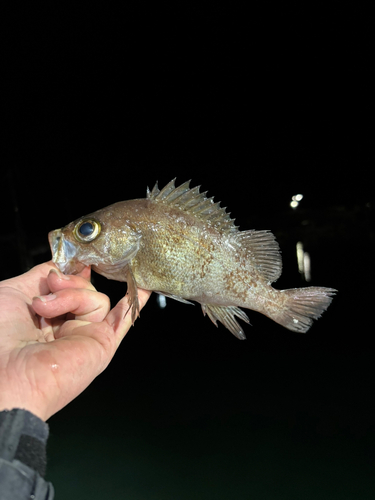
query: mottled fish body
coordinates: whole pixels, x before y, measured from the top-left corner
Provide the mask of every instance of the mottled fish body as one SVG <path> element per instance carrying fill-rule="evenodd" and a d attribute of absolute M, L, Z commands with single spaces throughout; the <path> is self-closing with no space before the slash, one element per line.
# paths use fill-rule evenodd
<path fill-rule="evenodd" d="M 270 231 L 239 231 L 225 209 L 199 191 L 199 187 L 190 189 L 189 181 L 176 188 L 172 181 L 160 191 L 156 185 L 152 191 L 147 190 L 147 198 L 119 202 L 81 218 L 58 230 L 52 231 L 49 236 L 54 261 L 61 271 L 67 273 L 77 273 L 86 265 L 91 265 L 96 272 L 110 279 L 127 282 L 133 320 L 139 310 L 137 288 L 144 288 L 184 302 L 195 301 L 201 304 L 203 312 L 208 315 L 215 324 L 220 320 L 237 338 L 245 339 L 245 334 L 235 316 L 249 323 L 247 316 L 239 307 L 251 309 L 264 314 L 283 326 L 294 331 L 305 332 L 329 305 L 336 290 L 330 288 L 314 287 L 284 290 L 276 290 L 271 285 L 281 274 L 282 265 L 278 244 Z"/>

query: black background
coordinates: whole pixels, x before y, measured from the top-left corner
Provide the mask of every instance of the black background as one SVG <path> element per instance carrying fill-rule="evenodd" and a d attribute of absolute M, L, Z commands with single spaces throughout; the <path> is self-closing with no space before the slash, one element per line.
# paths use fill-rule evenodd
<path fill-rule="evenodd" d="M 8 278 L 50 258 L 46 234 L 80 216 L 119 200 L 143 197 L 157 180 L 160 187 L 176 176 L 178 184 L 190 179 L 226 205 L 242 229 L 272 229 L 281 246 L 284 267 L 277 288 L 307 286 L 297 269 L 296 242 L 302 241 L 312 260 L 312 285 L 328 286 L 340 290 L 329 309 L 306 336 L 295 335 L 256 313 L 248 313 L 253 326 L 246 327 L 247 341 L 241 343 L 222 327 L 217 328 L 194 307 L 168 300 L 166 309 L 159 309 L 154 295 L 129 333 L 108 369 L 76 400 L 50 420 L 48 479 L 54 483 L 59 498 L 224 499 L 371 498 L 375 492 L 373 473 L 375 433 L 372 298 L 374 271 L 373 189 L 374 139 L 373 31 L 371 15 L 355 3 L 281 3 L 223 4 L 214 2 L 196 7 L 186 4 L 128 5 L 119 10 L 90 5 L 14 9 L 2 18 L 3 43 L 1 109 L 1 279 Z M 124 295 L 125 285 L 94 276 L 94 285 L 116 302 Z M 299 192 L 305 196 L 295 211 L 290 206 L 291 197 Z"/>

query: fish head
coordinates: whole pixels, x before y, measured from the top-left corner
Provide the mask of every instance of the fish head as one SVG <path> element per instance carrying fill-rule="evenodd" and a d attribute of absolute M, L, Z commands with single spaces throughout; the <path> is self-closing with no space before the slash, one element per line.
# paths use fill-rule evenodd
<path fill-rule="evenodd" d="M 48 236 L 53 261 L 63 274 L 78 274 L 86 265 L 92 265 L 94 269 L 101 274 L 106 275 L 118 272 L 127 265 L 136 254 L 139 247 L 140 233 L 135 225 L 127 219 L 126 214 L 119 213 L 118 208 L 114 205 L 77 219 L 62 228 L 51 231 Z"/>

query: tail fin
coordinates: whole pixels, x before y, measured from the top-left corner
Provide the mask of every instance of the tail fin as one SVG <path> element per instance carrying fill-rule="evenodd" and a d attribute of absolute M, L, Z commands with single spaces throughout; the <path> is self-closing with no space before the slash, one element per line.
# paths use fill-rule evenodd
<path fill-rule="evenodd" d="M 295 332 L 306 333 L 312 325 L 314 319 L 318 319 L 321 315 L 329 306 L 336 291 L 335 289 L 319 287 L 309 287 L 305 288 L 299 288 L 283 290 L 280 292 L 284 295 L 286 295 L 282 310 L 277 314 L 277 318 L 273 317 L 274 320 L 283 326 Z"/>

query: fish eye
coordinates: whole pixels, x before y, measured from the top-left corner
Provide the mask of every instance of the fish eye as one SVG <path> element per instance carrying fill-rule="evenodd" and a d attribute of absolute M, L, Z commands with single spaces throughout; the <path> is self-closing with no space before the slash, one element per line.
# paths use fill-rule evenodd
<path fill-rule="evenodd" d="M 85 237 L 89 236 L 93 233 L 94 229 L 94 227 L 92 223 L 90 222 L 85 222 L 79 227 L 78 231 L 81 236 Z"/>
<path fill-rule="evenodd" d="M 88 220 L 83 220 L 78 223 L 75 227 L 74 231 L 74 235 L 78 241 L 83 242 L 90 242 L 94 240 L 100 233 L 101 227 L 100 223 L 95 220 L 92 219 Z"/>

